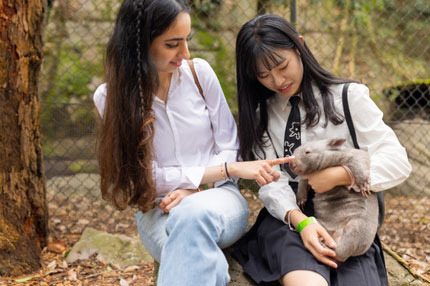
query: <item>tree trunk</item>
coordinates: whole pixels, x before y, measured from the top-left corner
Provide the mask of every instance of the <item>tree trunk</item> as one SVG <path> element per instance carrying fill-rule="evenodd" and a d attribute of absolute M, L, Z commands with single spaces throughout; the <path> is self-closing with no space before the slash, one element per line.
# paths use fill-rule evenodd
<path fill-rule="evenodd" d="M 42 45 L 41 32 L 44 8 L 41 0 L 0 0 L 0 7 L 0 276 L 15 276 L 36 270 L 40 267 L 41 248 L 45 246 L 47 241 L 47 221 L 48 217 L 42 163 L 42 156 L 40 122 L 40 104 L 38 98 L 37 80 L 42 56 Z"/>

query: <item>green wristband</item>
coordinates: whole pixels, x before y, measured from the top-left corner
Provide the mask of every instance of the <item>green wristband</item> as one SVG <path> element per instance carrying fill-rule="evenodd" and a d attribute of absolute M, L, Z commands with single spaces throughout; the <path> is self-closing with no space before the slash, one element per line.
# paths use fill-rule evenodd
<path fill-rule="evenodd" d="M 315 223 L 317 223 L 317 222 L 316 218 L 311 216 L 312 217 L 308 217 L 300 222 L 297 227 L 297 232 L 299 233 L 308 225 Z"/>

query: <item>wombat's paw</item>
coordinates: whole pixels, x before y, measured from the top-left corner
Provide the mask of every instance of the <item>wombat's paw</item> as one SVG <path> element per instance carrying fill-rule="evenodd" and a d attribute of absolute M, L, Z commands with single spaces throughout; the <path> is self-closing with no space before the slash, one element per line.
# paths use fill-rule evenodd
<path fill-rule="evenodd" d="M 298 194 L 297 198 L 296 196 L 297 205 L 303 210 L 306 202 L 307 200 L 307 196 L 301 196 Z"/>
<path fill-rule="evenodd" d="M 368 197 L 371 193 L 370 188 L 370 183 L 368 179 L 366 182 L 364 182 L 360 187 L 359 185 L 359 190 L 364 197 Z"/>
<path fill-rule="evenodd" d="M 299 200 L 298 199 L 297 204 L 300 208 L 302 210 L 304 210 L 304 208 L 306 201 L 303 200 Z"/>

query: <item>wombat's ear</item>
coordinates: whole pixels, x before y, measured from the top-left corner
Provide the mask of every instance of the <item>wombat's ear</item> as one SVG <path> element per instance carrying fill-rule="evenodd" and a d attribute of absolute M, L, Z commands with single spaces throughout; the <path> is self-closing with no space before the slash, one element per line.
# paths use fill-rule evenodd
<path fill-rule="evenodd" d="M 332 138 L 334 139 L 330 139 L 328 143 L 328 146 L 334 147 L 338 147 L 345 143 L 346 139 L 342 138 Z"/>

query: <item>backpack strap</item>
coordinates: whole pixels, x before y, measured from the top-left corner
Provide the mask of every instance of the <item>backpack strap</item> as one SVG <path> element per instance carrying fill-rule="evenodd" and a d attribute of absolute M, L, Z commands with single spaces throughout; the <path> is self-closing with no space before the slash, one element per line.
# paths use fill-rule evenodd
<path fill-rule="evenodd" d="M 342 94 L 342 100 L 345 118 L 348 127 L 354 146 L 356 149 L 360 149 L 359 145 L 358 144 L 356 135 L 351 115 L 348 103 L 348 91 L 349 83 L 345 83 L 343 87 Z M 376 192 L 377 197 L 378 201 L 379 211 L 378 222 L 378 226 L 379 228 L 382 224 L 384 219 L 385 213 L 385 209 L 383 192 Z"/>
<path fill-rule="evenodd" d="M 350 83 L 345 83 L 343 87 L 342 95 L 342 99 L 344 111 L 345 118 L 350 134 L 352 138 L 353 144 L 356 149 L 360 149 L 359 145 L 358 144 L 356 135 L 349 107 L 348 100 L 348 88 Z"/>
<path fill-rule="evenodd" d="M 203 98 L 204 99 L 205 99 L 202 88 L 200 84 L 195 70 L 193 61 L 191 60 L 187 60 L 188 63 L 192 73 L 195 83 L 198 88 L 199 92 Z"/>

